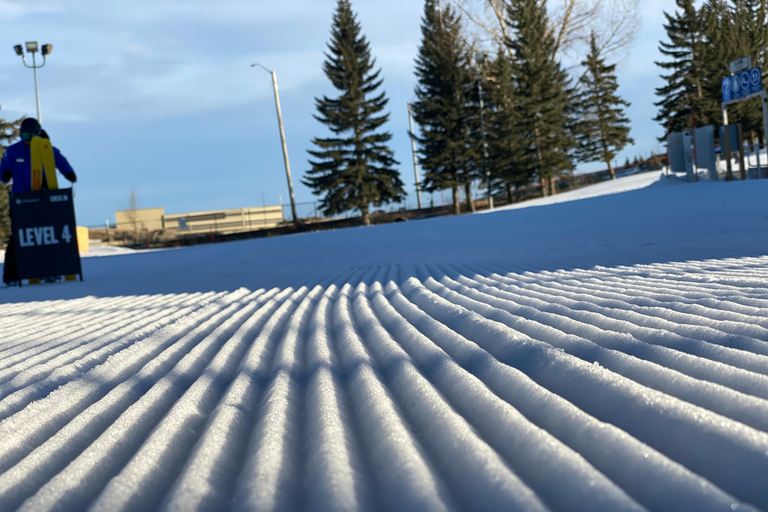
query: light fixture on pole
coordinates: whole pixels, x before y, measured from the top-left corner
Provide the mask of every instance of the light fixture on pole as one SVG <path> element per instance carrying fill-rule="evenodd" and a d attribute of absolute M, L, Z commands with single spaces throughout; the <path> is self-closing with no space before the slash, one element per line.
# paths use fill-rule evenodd
<path fill-rule="evenodd" d="M 287 179 L 291 204 L 291 209 L 294 224 L 298 221 L 293 187 L 287 148 L 284 129 L 276 75 L 276 71 L 269 69 L 258 63 L 253 63 L 250 67 L 259 67 L 271 74 L 275 99 L 280 135 Z"/>
<path fill-rule="evenodd" d="M 490 169 L 488 164 L 489 158 L 486 136 L 484 113 L 484 102 L 482 82 L 482 75 L 481 66 L 484 65 L 487 58 L 487 54 L 482 53 L 478 53 L 474 55 L 478 73 L 478 87 L 480 107 L 482 141 L 485 172 L 488 189 L 488 203 L 491 210 L 494 208 L 492 190 Z"/>
<path fill-rule="evenodd" d="M 27 63 L 22 45 L 15 45 L 14 48 L 15 53 L 22 58 L 24 66 L 34 70 L 34 75 L 37 115 L 37 119 L 42 125 L 37 73 L 37 69 L 42 68 L 46 62 L 46 56 L 51 54 L 53 46 L 49 44 L 42 45 L 42 48 L 39 47 L 38 42 L 25 42 L 26 51 L 32 55 L 32 66 Z M 39 50 L 42 53 L 43 61 L 39 66 L 36 63 L 36 54 Z"/>

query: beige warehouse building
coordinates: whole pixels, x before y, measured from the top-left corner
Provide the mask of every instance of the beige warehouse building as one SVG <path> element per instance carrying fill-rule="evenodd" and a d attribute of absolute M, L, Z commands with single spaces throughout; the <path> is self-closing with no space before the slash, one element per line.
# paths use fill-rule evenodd
<path fill-rule="evenodd" d="M 127 231 L 176 231 L 180 234 L 191 234 L 214 233 L 227 234 L 250 231 L 275 227 L 284 222 L 283 206 L 268 206 L 247 208 L 192 212 L 166 215 L 164 208 L 157 208 L 115 211 L 116 229 Z"/>

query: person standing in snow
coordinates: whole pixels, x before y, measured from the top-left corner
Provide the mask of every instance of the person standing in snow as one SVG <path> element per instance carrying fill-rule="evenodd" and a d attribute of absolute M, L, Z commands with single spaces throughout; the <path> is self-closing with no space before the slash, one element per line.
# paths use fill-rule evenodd
<path fill-rule="evenodd" d="M 20 128 L 21 140 L 7 148 L 0 163 L 0 180 L 5 184 L 12 180 L 12 193 L 28 192 L 32 190 L 31 175 L 31 154 L 30 147 L 32 139 L 44 133 L 38 121 L 33 118 L 27 118 L 22 121 Z M 7 284 L 17 281 L 13 230 L 6 250 L 3 277 L 3 281 Z M 54 147 L 53 150 L 56 168 L 72 183 L 77 182 L 77 177 L 72 167 L 58 149 Z M 43 175 L 43 188 L 48 188 L 44 173 Z"/>
<path fill-rule="evenodd" d="M 12 180 L 12 193 L 26 192 L 31 190 L 31 163 L 30 146 L 32 138 L 42 135 L 43 131 L 37 120 L 33 118 L 25 118 L 20 127 L 21 140 L 7 148 L 0 163 L 0 180 L 6 184 Z M 73 183 L 77 181 L 76 175 L 70 164 L 56 147 L 53 148 L 56 167 L 63 176 Z M 43 180 L 45 188 L 45 180 Z"/>

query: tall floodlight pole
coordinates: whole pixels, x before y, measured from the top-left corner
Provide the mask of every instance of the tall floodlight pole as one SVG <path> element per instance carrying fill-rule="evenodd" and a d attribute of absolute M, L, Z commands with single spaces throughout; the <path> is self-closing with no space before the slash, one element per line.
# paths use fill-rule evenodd
<path fill-rule="evenodd" d="M 409 101 L 407 105 L 408 109 L 410 130 L 413 159 L 415 185 L 419 210 L 422 210 L 422 204 L 420 184 L 418 164 L 418 160 L 414 135 L 413 117 L 412 110 L 412 105 Z"/>
<path fill-rule="evenodd" d="M 488 190 L 488 202 L 490 210 L 494 209 L 490 169 L 488 164 L 489 160 L 488 148 L 486 136 L 484 113 L 484 102 L 482 82 L 482 71 L 480 68 L 485 62 L 487 55 L 482 53 L 475 54 L 475 60 L 478 73 L 478 87 L 480 107 L 481 123 L 481 129 L 483 149 L 484 164 Z"/>
<path fill-rule="evenodd" d="M 282 146 L 283 155 L 291 205 L 291 210 L 294 224 L 298 221 L 293 187 L 289 160 L 281 110 L 276 72 L 267 68 L 259 63 L 253 63 L 250 67 L 259 67 L 271 74 L 275 99 L 279 128 Z"/>
<path fill-rule="evenodd" d="M 36 63 L 36 54 L 40 49 L 38 42 L 25 42 L 26 51 L 32 55 L 32 65 L 30 66 L 27 62 L 23 49 L 21 45 L 15 45 L 14 50 L 22 59 L 24 66 L 28 68 L 33 69 L 37 112 L 37 120 L 42 124 L 40 103 L 37 70 L 45 65 L 46 61 L 46 56 L 52 52 L 52 44 L 46 44 L 42 46 L 42 52 L 43 60 L 42 64 L 38 66 Z"/>

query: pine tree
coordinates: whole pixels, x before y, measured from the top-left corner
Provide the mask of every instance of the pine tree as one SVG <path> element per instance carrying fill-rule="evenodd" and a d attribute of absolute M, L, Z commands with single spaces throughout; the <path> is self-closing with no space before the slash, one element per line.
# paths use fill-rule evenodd
<path fill-rule="evenodd" d="M 555 193 L 555 178 L 573 169 L 571 154 L 575 144 L 570 129 L 569 78 L 554 54 L 555 42 L 550 26 L 545 3 L 537 0 L 509 0 L 507 11 L 511 35 L 507 45 L 513 58 L 511 67 L 517 84 L 516 113 L 523 139 L 527 146 L 522 167 L 528 173 L 538 177 L 545 195 Z"/>
<path fill-rule="evenodd" d="M 418 80 L 416 91 L 417 100 L 413 104 L 414 117 L 420 128 L 421 135 L 415 137 L 419 147 L 419 160 L 424 171 L 423 188 L 428 192 L 450 189 L 453 195 L 454 214 L 460 214 L 459 188 L 464 187 L 468 204 L 472 208 L 470 185 L 481 165 L 482 153 L 481 144 L 477 144 L 477 125 L 479 110 L 472 97 L 475 84 L 470 68 L 470 58 L 469 49 L 461 37 L 461 19 L 450 6 L 441 10 L 437 0 L 426 0 L 421 28 L 422 40 L 416 61 L 416 73 Z"/>
<path fill-rule="evenodd" d="M 701 66 L 701 74 L 702 100 L 698 106 L 700 113 L 699 119 L 706 119 L 709 123 L 721 124 L 722 120 L 721 108 L 722 92 L 722 79 L 730 74 L 729 62 L 740 57 L 733 57 L 739 53 L 738 33 L 734 26 L 732 13 L 727 4 L 727 0 L 707 0 L 702 6 L 699 12 L 703 35 L 703 54 L 707 55 Z M 686 112 L 689 118 L 688 122 L 683 126 L 687 130 L 690 126 L 690 113 Z M 736 113 L 732 106 L 732 114 Z"/>
<path fill-rule="evenodd" d="M 671 60 L 655 63 L 670 74 L 662 75 L 667 84 L 655 90 L 661 101 L 654 104 L 659 108 L 658 115 L 654 119 L 667 129 L 668 123 L 672 133 L 690 129 L 691 125 L 690 111 L 693 107 L 697 127 L 708 124 L 712 121 L 707 115 L 711 110 L 711 98 L 705 95 L 702 80 L 705 74 L 704 69 L 705 63 L 709 57 L 704 40 L 706 33 L 704 18 L 694 5 L 694 0 L 676 0 L 678 11 L 674 15 L 664 12 L 667 22 L 664 26 L 670 41 L 660 43 L 659 51 Z"/>
<path fill-rule="evenodd" d="M 0 183 L 0 238 L 9 238 L 11 233 L 10 214 L 10 206 L 9 199 L 10 187 L 4 184 Z M 22 119 L 10 122 L 0 118 L 0 160 L 6 149 L 11 142 L 19 137 L 19 129 Z"/>
<path fill-rule="evenodd" d="M 750 56 L 752 61 L 752 67 L 762 67 L 764 84 L 768 71 L 766 57 L 764 49 L 768 44 L 768 11 L 767 0 L 732 0 L 732 16 L 731 31 L 737 41 L 736 50 L 729 62 L 742 57 Z M 740 122 L 745 134 L 756 134 L 764 132 L 762 110 L 756 106 L 758 99 L 740 103 L 733 118 L 735 122 Z"/>
<path fill-rule="evenodd" d="M 577 132 L 577 141 L 579 145 L 576 153 L 579 160 L 586 163 L 600 160 L 606 163 L 612 178 L 616 180 L 616 174 L 611 163 L 618 152 L 628 145 L 635 143 L 629 136 L 629 120 L 625 115 L 623 107 L 629 107 L 630 103 L 617 96 L 618 85 L 615 71 L 617 65 L 607 65 L 601 57 L 594 32 L 591 37 L 589 55 L 581 64 L 585 67 L 587 72 L 579 90 L 575 95 L 575 107 L 579 117 Z"/>
<path fill-rule="evenodd" d="M 353 210 L 360 211 L 363 224 L 370 225 L 370 206 L 401 201 L 405 196 L 402 182 L 394 166 L 398 164 L 388 144 L 392 138 L 391 133 L 379 130 L 389 119 L 389 114 L 381 114 L 388 102 L 385 92 L 377 93 L 383 82 L 380 78 L 381 69 L 374 71 L 375 61 L 371 55 L 370 47 L 352 10 L 349 0 L 339 0 L 333 19 L 331 40 L 324 65 L 324 72 L 335 88 L 342 93 L 338 98 L 315 98 L 318 114 L 315 118 L 328 127 L 334 136 L 327 138 L 315 138 L 312 143 L 320 149 L 308 152 L 314 157 L 303 181 L 317 195 L 323 195 L 321 206 L 326 215 L 334 215 Z"/>
<path fill-rule="evenodd" d="M 697 108 L 701 111 L 701 117 L 697 116 L 697 122 L 704 120 L 710 123 L 720 124 L 722 120 L 721 108 L 722 88 L 722 79 L 730 75 L 729 62 L 748 56 L 752 58 L 752 65 L 762 67 L 765 81 L 768 63 L 763 49 L 768 43 L 768 29 L 767 0 L 706 0 L 699 11 L 700 24 L 703 35 L 703 53 L 705 57 L 701 65 L 703 98 Z M 741 123 L 746 136 L 762 134 L 763 130 L 762 110 L 757 106 L 757 99 L 730 105 L 728 109 L 730 123 Z M 686 129 L 690 126 L 690 120 L 682 127 Z"/>
<path fill-rule="evenodd" d="M 516 114 L 515 105 L 516 92 L 511 60 L 508 52 L 504 48 L 500 47 L 494 60 L 489 67 L 487 102 L 486 110 L 489 114 L 486 116 L 488 129 L 489 165 L 492 175 L 506 191 L 508 201 L 512 202 L 512 188 L 527 185 L 533 177 L 526 169 L 524 163 L 524 147 L 519 143 L 522 139 Z"/>

